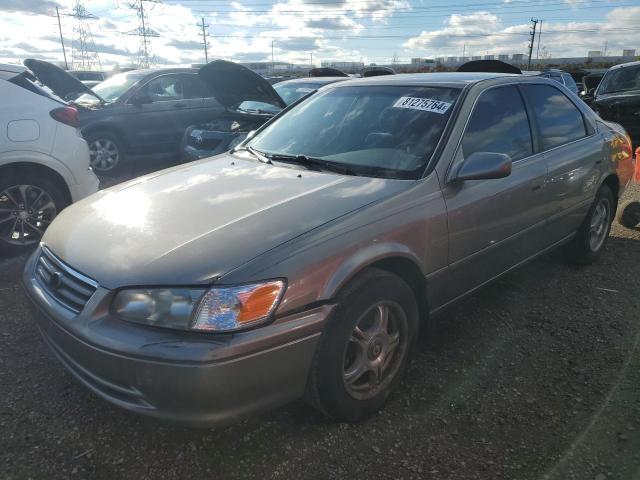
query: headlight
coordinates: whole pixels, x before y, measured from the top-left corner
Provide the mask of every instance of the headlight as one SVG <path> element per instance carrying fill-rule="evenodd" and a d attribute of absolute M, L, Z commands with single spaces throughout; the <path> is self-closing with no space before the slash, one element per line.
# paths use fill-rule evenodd
<path fill-rule="evenodd" d="M 141 289 L 129 289 L 120 291 L 113 300 L 112 311 L 115 315 L 125 320 L 148 325 L 194 331 L 227 332 L 248 328 L 264 323 L 268 320 L 280 301 L 286 285 L 281 279 L 261 283 L 230 287 L 216 287 L 209 289 L 175 288 Z"/>

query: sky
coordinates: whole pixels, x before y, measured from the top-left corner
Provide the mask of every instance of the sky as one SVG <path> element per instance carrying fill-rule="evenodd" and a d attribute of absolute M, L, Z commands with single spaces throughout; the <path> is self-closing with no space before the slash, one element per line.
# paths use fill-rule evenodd
<path fill-rule="evenodd" d="M 319 65 L 322 60 L 353 61 L 384 64 L 409 62 L 412 57 L 442 57 L 526 53 L 532 16 L 543 21 L 539 48 L 536 40 L 534 55 L 558 57 L 586 56 L 588 50 L 606 50 L 611 55 L 620 55 L 623 48 L 635 48 L 640 55 L 640 0 L 277 0 L 143 0 L 147 27 L 159 35 L 150 39 L 150 53 L 156 65 L 187 65 L 204 62 L 201 28 L 197 25 L 203 17 L 208 27 L 209 60 L 220 58 L 242 62 L 263 61 L 277 61 Z M 81 22 L 69 15 L 79 0 L 0 0 L 0 62 L 17 63 L 30 56 L 60 63 L 63 59 L 56 10 L 58 6 L 68 61 L 79 60 L 79 26 L 85 27 L 91 49 L 98 51 L 99 65 L 104 69 L 136 65 L 141 37 L 130 35 L 139 29 L 138 0 L 83 0 L 85 11 L 96 18 Z M 98 59 L 92 56 L 93 67 L 98 69 Z"/>

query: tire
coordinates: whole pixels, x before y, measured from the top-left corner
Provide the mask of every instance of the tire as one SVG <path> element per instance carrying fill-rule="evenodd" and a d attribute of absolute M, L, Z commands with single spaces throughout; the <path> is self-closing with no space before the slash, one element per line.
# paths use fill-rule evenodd
<path fill-rule="evenodd" d="M 587 265 L 595 262 L 605 247 L 607 242 L 613 219 L 615 207 L 615 201 L 614 196 L 610 188 L 606 185 L 602 185 L 598 191 L 596 197 L 585 218 L 578 230 L 573 240 L 564 246 L 564 254 L 571 263 L 582 265 Z"/>
<path fill-rule="evenodd" d="M 106 131 L 95 131 L 87 134 L 85 138 L 89 147 L 91 166 L 96 173 L 102 175 L 110 175 L 118 172 L 126 162 L 126 157 L 123 143 L 116 134 Z"/>
<path fill-rule="evenodd" d="M 418 327 L 418 307 L 413 291 L 400 277 L 382 270 L 371 269 L 359 276 L 346 287 L 338 299 L 339 303 L 326 326 L 317 349 L 307 387 L 307 400 L 324 414 L 338 421 L 355 422 L 362 420 L 378 411 L 384 404 L 405 371 L 416 342 Z M 387 328 L 376 330 L 380 325 L 381 313 L 386 310 L 388 314 Z M 377 382 L 373 369 L 369 369 L 373 364 L 378 372 Z"/>
<path fill-rule="evenodd" d="M 628 201 L 623 204 L 619 206 L 617 214 L 617 221 L 623 226 L 627 228 L 634 228 L 640 224 L 640 201 Z"/>
<path fill-rule="evenodd" d="M 18 172 L 12 172 L 0 179 L 0 255 L 11 255 L 18 254 L 31 248 L 38 244 L 46 228 L 60 211 L 66 207 L 68 203 L 65 198 L 64 192 L 51 180 L 36 173 Z"/>

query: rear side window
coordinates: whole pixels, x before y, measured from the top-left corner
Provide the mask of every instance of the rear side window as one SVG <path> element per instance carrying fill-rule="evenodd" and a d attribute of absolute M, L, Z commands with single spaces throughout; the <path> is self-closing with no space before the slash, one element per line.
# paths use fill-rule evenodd
<path fill-rule="evenodd" d="M 563 74 L 564 83 L 571 91 L 576 92 L 577 90 L 577 85 L 575 81 L 573 79 L 571 75 L 567 74 Z"/>
<path fill-rule="evenodd" d="M 528 97 L 540 131 L 543 149 L 547 150 L 582 138 L 587 135 L 584 119 L 578 108 L 558 89 L 549 85 L 524 85 Z"/>
<path fill-rule="evenodd" d="M 467 157 L 476 152 L 488 152 L 508 154 L 513 161 L 532 155 L 533 151 L 531 131 L 524 103 L 519 92 L 515 86 L 506 86 L 491 89 L 481 94 L 476 104 L 462 140 L 463 155 Z"/>

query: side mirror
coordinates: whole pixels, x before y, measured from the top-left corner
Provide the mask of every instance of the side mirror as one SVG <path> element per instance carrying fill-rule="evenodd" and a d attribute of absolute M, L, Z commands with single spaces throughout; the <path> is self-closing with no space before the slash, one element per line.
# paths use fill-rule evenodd
<path fill-rule="evenodd" d="M 472 180 L 495 179 L 503 178 L 510 175 L 512 170 L 512 161 L 509 155 L 499 153 L 487 152 L 475 152 L 464 161 L 454 179 L 459 181 Z"/>
<path fill-rule="evenodd" d="M 137 94 L 131 99 L 131 103 L 137 106 L 140 106 L 145 104 L 149 104 L 153 103 L 153 102 L 152 98 L 148 95 L 144 94 Z"/>

